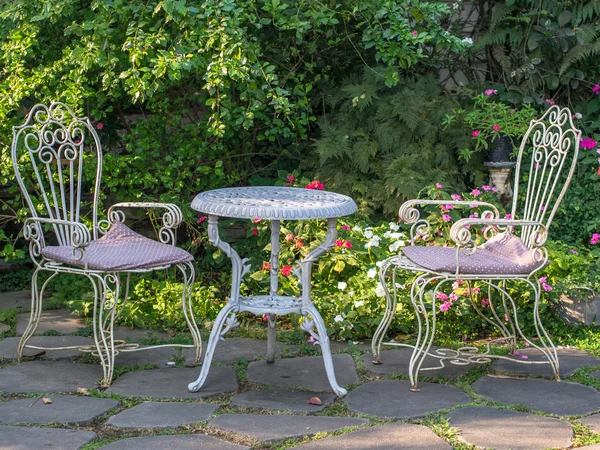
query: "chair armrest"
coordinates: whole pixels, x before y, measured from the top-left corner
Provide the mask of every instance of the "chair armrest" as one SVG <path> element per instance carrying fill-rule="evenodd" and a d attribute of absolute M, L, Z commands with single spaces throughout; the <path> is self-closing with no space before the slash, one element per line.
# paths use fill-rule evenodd
<path fill-rule="evenodd" d="M 496 206 L 488 202 L 470 201 L 446 200 L 427 200 L 413 199 L 403 203 L 399 210 L 399 216 L 402 221 L 407 224 L 412 224 L 411 231 L 411 245 L 414 245 L 415 237 L 415 232 L 419 237 L 429 233 L 431 227 L 428 221 L 420 218 L 420 211 L 416 206 L 433 205 L 448 205 L 476 207 L 485 206 L 491 208 L 482 213 L 482 217 L 499 219 L 500 214 Z"/>
<path fill-rule="evenodd" d="M 470 218 L 465 218 L 455 222 L 451 228 L 450 234 L 451 239 L 459 246 L 464 246 L 472 243 L 470 225 L 487 226 L 492 233 L 497 232 L 503 228 L 509 231 L 514 227 L 532 227 L 532 232 L 528 233 L 528 239 L 525 240 L 531 240 L 532 247 L 542 247 L 547 238 L 547 227 L 540 222 L 536 221 L 505 219 Z M 487 239 L 491 236 L 487 229 L 483 236 Z"/>
<path fill-rule="evenodd" d="M 69 231 L 70 233 L 69 238 L 74 257 L 79 260 L 84 259 L 85 255 L 85 248 L 90 244 L 92 237 L 89 229 L 81 223 L 67 220 L 36 217 L 31 217 L 26 219 L 23 228 L 24 238 L 29 241 L 29 245 L 30 255 L 35 264 L 39 265 L 38 258 L 41 256 L 42 250 L 45 246 L 45 242 L 43 228 L 40 224 L 52 224 L 58 237 Z M 57 227 L 62 225 L 68 229 L 60 232 Z"/>
<path fill-rule="evenodd" d="M 181 225 L 183 217 L 181 210 L 177 205 L 169 203 L 139 202 L 123 202 L 112 205 L 108 210 L 107 215 L 109 227 L 115 221 L 125 222 L 125 213 L 118 208 L 165 209 L 165 211 L 162 216 L 162 226 L 158 232 L 158 237 L 161 243 L 175 245 L 175 235 L 173 230 Z"/>

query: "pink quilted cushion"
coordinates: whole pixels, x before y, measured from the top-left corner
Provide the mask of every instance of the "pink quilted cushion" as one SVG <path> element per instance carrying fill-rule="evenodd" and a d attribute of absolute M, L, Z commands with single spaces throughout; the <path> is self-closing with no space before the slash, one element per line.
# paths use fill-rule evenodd
<path fill-rule="evenodd" d="M 540 267 L 544 262 L 535 262 L 533 250 L 528 249 L 518 236 L 510 234 L 501 234 L 492 238 L 484 245 L 478 248 L 473 255 L 469 255 L 459 252 L 459 274 L 527 274 Z M 422 246 L 412 246 L 403 248 L 403 253 L 412 261 L 420 266 L 435 272 L 456 273 L 456 248 L 450 247 Z"/>
<path fill-rule="evenodd" d="M 107 233 L 99 239 L 92 241 L 86 250 L 88 265 L 89 270 L 108 271 L 120 271 L 142 269 L 150 269 L 194 260 L 191 254 L 181 249 L 147 238 L 135 232 L 120 222 L 115 222 Z M 43 256 L 50 260 L 84 268 L 85 260 L 76 260 L 72 254 L 72 246 L 47 246 L 42 251 Z"/>

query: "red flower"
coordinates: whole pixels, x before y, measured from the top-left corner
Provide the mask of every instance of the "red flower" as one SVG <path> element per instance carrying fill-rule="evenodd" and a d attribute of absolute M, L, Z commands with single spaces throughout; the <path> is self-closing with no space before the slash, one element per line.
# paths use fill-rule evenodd
<path fill-rule="evenodd" d="M 350 226 L 346 225 L 341 225 L 340 228 L 347 231 L 348 230 L 350 230 Z"/>
<path fill-rule="evenodd" d="M 288 242 L 293 240 L 295 236 L 293 235 L 295 234 L 290 233 L 286 235 L 285 240 L 288 241 Z"/>
<path fill-rule="evenodd" d="M 258 230 L 254 228 L 251 230 L 254 235 L 258 235 Z"/>
<path fill-rule="evenodd" d="M 289 174 L 287 177 L 287 179 L 290 183 L 294 181 L 295 179 L 294 175 L 293 174 Z"/>
<path fill-rule="evenodd" d="M 292 266 L 288 265 L 286 265 L 281 268 L 281 272 L 284 276 L 288 276 L 291 274 L 292 270 Z"/>
<path fill-rule="evenodd" d="M 317 180 L 315 180 L 310 183 L 311 184 L 306 185 L 306 189 L 317 190 L 322 190 L 324 189 L 324 185 Z"/>
<path fill-rule="evenodd" d="M 297 238 L 296 241 L 296 245 L 298 248 L 302 248 L 304 245 L 300 238 Z"/>
<path fill-rule="evenodd" d="M 205 215 L 200 217 L 199 217 L 197 221 L 198 225 L 199 224 L 203 222 L 207 219 L 207 216 Z"/>
<path fill-rule="evenodd" d="M 103 124 L 102 122 L 98 122 L 96 125 L 96 127 L 98 130 L 102 130 L 103 128 Z"/>
<path fill-rule="evenodd" d="M 344 247 L 348 248 L 348 249 L 352 248 L 352 244 L 348 241 L 344 241 Z"/>
<path fill-rule="evenodd" d="M 269 271 L 271 270 L 271 266 L 269 262 L 264 262 L 262 266 L 262 270 L 266 270 Z"/>
<path fill-rule="evenodd" d="M 337 241 L 336 239 L 335 246 L 338 247 L 344 247 L 344 240 L 340 239 L 339 239 Z"/>
<path fill-rule="evenodd" d="M 254 218 L 252 221 L 254 222 L 252 223 L 258 223 L 262 220 L 258 218 Z"/>

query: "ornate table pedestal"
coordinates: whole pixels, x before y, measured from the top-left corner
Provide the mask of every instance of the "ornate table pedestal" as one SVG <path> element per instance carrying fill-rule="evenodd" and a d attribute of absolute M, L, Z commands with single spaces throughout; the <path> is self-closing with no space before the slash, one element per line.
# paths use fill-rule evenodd
<path fill-rule="evenodd" d="M 324 191 L 277 187 L 248 187 L 215 190 L 199 194 L 192 203 L 192 209 L 208 214 L 208 239 L 232 260 L 232 284 L 230 297 L 227 304 L 219 313 L 213 325 L 201 371 L 198 379 L 187 386 L 190 391 L 195 392 L 201 388 L 207 378 L 216 345 L 230 329 L 239 325 L 235 314 L 245 311 L 260 315 L 268 314 L 267 363 L 273 363 L 275 359 L 276 315 L 299 314 L 305 318 L 301 326 L 321 347 L 328 380 L 334 392 L 341 397 L 348 392 L 338 385 L 335 375 L 327 330 L 322 318 L 311 300 L 311 284 L 312 266 L 322 254 L 334 246 L 337 236 L 337 218 L 355 212 L 357 208 L 353 200 L 349 197 Z M 219 237 L 218 216 L 237 218 L 269 220 L 271 229 L 270 290 L 268 295 L 240 296 L 240 285 L 243 277 L 251 268 L 246 259 L 242 259 L 234 249 Z M 308 219 L 327 219 L 327 230 L 325 242 L 315 248 L 293 269 L 293 273 L 300 279 L 302 288 L 301 298 L 278 295 L 278 275 L 281 220 L 304 220 Z"/>

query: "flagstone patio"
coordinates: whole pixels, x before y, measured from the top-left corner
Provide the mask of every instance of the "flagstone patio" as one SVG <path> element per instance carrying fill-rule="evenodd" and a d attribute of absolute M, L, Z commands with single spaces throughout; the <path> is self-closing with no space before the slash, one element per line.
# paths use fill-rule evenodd
<path fill-rule="evenodd" d="M 597 389 L 600 359 L 576 349 L 561 349 L 559 353 L 565 376 L 576 375 L 556 383 L 535 365 L 518 365 L 515 373 L 511 362 L 496 362 L 481 370 L 481 366 L 450 366 L 429 379 L 420 383 L 420 392 L 410 392 L 406 372 L 410 350 L 404 349 L 383 351 L 384 365 L 372 365 L 367 345 L 336 344 L 335 366 L 338 379 L 350 392 L 344 399 L 336 398 L 330 391 L 321 356 L 298 356 L 298 346 L 280 345 L 277 362 L 268 365 L 264 359 L 267 342 L 245 338 L 229 338 L 222 343 L 205 386 L 197 393 L 189 393 L 186 385 L 198 376 L 199 367 L 189 367 L 169 349 L 119 355 L 117 377 L 109 389 L 99 390 L 96 383 L 103 377 L 101 367 L 88 357 L 81 359 L 76 353 L 32 351 L 22 364 L 14 362 L 17 338 L 0 339 L 0 442 L 12 450 L 51 447 L 62 450 L 99 448 L 114 449 L 272 449 L 295 448 L 307 450 L 349 449 L 356 450 L 438 449 L 465 448 L 527 449 L 572 448 L 583 432 L 600 444 L 600 393 Z M 90 338 L 68 335 L 72 325 L 58 331 L 64 336 L 35 336 L 35 342 L 87 342 Z M 71 318 L 57 311 L 47 314 L 70 323 Z M 144 337 L 146 331 L 134 330 L 131 335 Z M 590 450 L 600 448 L 597 444 L 579 447 Z M 184 353 L 188 366 L 192 360 Z M 166 364 L 177 360 L 176 367 Z"/>

